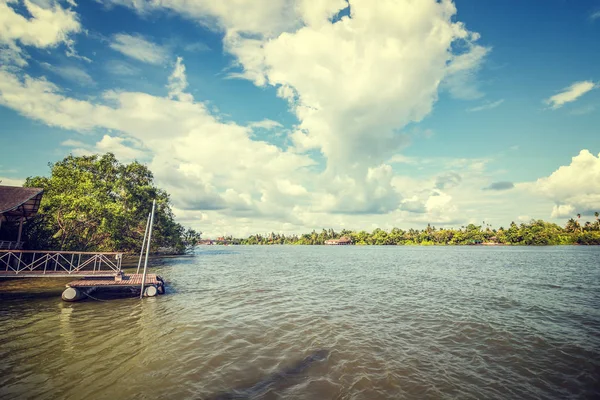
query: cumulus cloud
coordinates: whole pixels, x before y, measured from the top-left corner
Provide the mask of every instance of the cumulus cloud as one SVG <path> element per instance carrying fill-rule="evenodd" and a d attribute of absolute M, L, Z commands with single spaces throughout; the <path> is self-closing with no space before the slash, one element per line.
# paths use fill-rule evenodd
<path fill-rule="evenodd" d="M 588 92 L 598 87 L 594 82 L 590 81 L 580 81 L 574 83 L 570 86 L 564 89 L 559 93 L 545 100 L 545 103 L 549 105 L 553 109 L 557 109 L 561 107 L 566 103 L 573 102 Z"/>
<path fill-rule="evenodd" d="M 513 182 L 505 181 L 497 181 L 499 182 L 494 182 L 492 183 L 488 186 L 483 188 L 483 190 L 501 191 L 505 190 L 509 190 L 515 187 L 514 183 Z"/>
<path fill-rule="evenodd" d="M 48 1 L 44 6 L 29 0 L 24 0 L 23 5 L 30 16 L 30 19 L 16 12 L 13 7 L 20 4 L 15 0 L 0 0 L 0 60 L 5 64 L 13 64 L 21 67 L 27 65 L 27 55 L 20 46 L 30 46 L 38 48 L 52 48 L 64 43 L 72 49 L 73 44 L 72 35 L 81 32 L 82 28 L 77 15 L 72 9 L 64 8 L 55 1 Z"/>
<path fill-rule="evenodd" d="M 122 33 L 114 35 L 110 44 L 111 48 L 131 58 L 150 64 L 161 64 L 166 61 L 168 54 L 167 50 L 163 47 L 148 40 L 140 35 L 133 35 Z"/>
<path fill-rule="evenodd" d="M 177 0 L 159 2 L 140 2 L 124 0 L 112 0 L 117 4 L 126 5 L 142 13 L 164 8 L 177 12 L 210 27 L 224 31 L 224 49 L 236 57 L 242 71 L 235 75 L 252 80 L 258 85 L 277 86 L 279 95 L 289 101 L 292 109 L 301 122 L 293 138 L 304 149 L 315 147 L 323 152 L 332 168 L 347 168 L 358 160 L 367 166 L 377 165 L 404 143 L 404 139 L 394 133 L 409 122 L 418 121 L 431 111 L 441 80 L 466 81 L 460 75 L 475 72 L 488 50 L 476 44 L 479 35 L 469 32 L 462 23 L 451 21 L 456 11 L 453 2 L 428 0 L 416 3 L 405 0 L 389 0 L 377 2 L 354 0 L 350 2 L 351 15 L 331 24 L 329 19 L 348 6 L 347 1 L 263 0 L 246 4 L 231 0 L 190 2 Z M 456 43 L 461 43 L 461 54 L 454 54 L 451 47 Z"/>
<path fill-rule="evenodd" d="M 239 69 L 229 76 L 251 80 L 258 86 L 270 85 L 276 88 L 278 96 L 286 100 L 299 122 L 289 136 L 293 145 L 292 151 L 298 153 L 317 151 L 325 158 L 325 169 L 321 183 L 327 192 L 320 201 L 323 210 L 352 213 L 369 212 L 384 213 L 396 209 L 401 199 L 391 183 L 391 167 L 385 162 L 408 143 L 408 136 L 401 131 L 407 124 L 420 121 L 430 113 L 440 90 L 447 88 L 455 98 L 478 98 L 481 94 L 472 81 L 489 49 L 477 44 L 479 36 L 455 20 L 456 9 L 452 1 L 367 0 L 335 1 L 293 0 L 260 0 L 252 2 L 202 0 L 194 2 L 179 0 L 167 0 L 159 2 L 141 2 L 130 0 L 113 0 L 112 3 L 127 6 L 142 14 L 166 9 L 222 32 L 224 50 L 232 54 Z M 340 11 L 349 8 L 349 15 L 332 20 Z"/>
<path fill-rule="evenodd" d="M 590 151 L 583 149 L 577 156 L 573 157 L 570 164 L 559 168 L 550 175 L 550 176 L 538 179 L 532 186 L 533 190 L 547 197 L 553 201 L 555 205 L 552 211 L 552 217 L 559 217 L 572 216 L 576 213 L 587 214 L 591 214 L 595 211 L 600 210 L 600 168 L 600 155 L 594 156 Z"/>
<path fill-rule="evenodd" d="M 289 133 L 291 148 L 284 149 L 253 138 L 253 129 L 283 129 L 276 121 L 266 120 L 243 125 L 227 121 L 186 92 L 188 84 L 183 59 L 178 58 L 166 84 L 168 95 L 161 97 L 143 93 L 106 91 L 92 100 L 77 100 L 49 81 L 0 70 L 0 103 L 48 125 L 79 131 L 109 132 L 92 145 L 64 144 L 80 152 L 119 151 L 125 159 L 146 156 L 159 184 L 172 193 L 175 206 L 188 220 L 201 220 L 217 229 L 244 234 L 255 231 L 262 220 L 266 226 L 296 231 L 324 225 L 361 228 L 364 213 L 372 214 L 367 219 L 383 227 L 408 221 L 451 223 L 463 218 L 455 201 L 469 196 L 455 186 L 472 180 L 468 174 L 480 174 L 486 163 L 480 160 L 455 160 L 455 165 L 444 165 L 459 176 L 432 176 L 423 182 L 414 179 L 412 188 L 401 183 L 411 179 L 400 175 L 389 164 L 410 161 L 398 155 L 409 139 L 403 128 L 428 116 L 441 90 L 448 90 L 454 97 L 475 98 L 482 96 L 473 79 L 490 49 L 477 45 L 479 37 L 455 19 L 456 9 L 452 1 L 350 0 L 349 16 L 331 19 L 349 4 L 345 1 L 304 0 L 208 1 L 165 0 L 158 2 L 111 0 L 144 14 L 167 9 L 222 33 L 224 50 L 235 57 L 236 77 L 250 80 L 258 86 L 273 86 L 299 120 Z M 111 47 L 133 59 L 152 64 L 167 64 L 168 51 L 139 35 L 122 33 L 112 36 Z M 136 74 L 121 63 L 106 67 L 119 75 Z M 476 191 L 487 183 L 476 183 Z"/>
<path fill-rule="evenodd" d="M 204 104 L 191 101 L 183 101 L 133 92 L 105 92 L 100 101 L 95 102 L 75 99 L 62 94 L 58 87 L 43 79 L 36 79 L 25 75 L 22 79 L 7 70 L 0 70 L 0 104 L 14 109 L 26 116 L 53 126 L 80 131 L 99 129 L 117 131 L 119 135 L 106 135 L 92 146 L 81 146 L 76 142 L 63 143 L 74 147 L 73 152 L 78 154 L 111 151 L 125 159 L 142 158 L 146 154 L 156 178 L 173 196 L 174 203 L 180 209 L 226 209 L 232 215 L 252 215 L 258 218 L 262 215 L 285 221 L 296 219 L 290 209 L 303 201 L 301 197 L 305 194 L 301 187 L 305 177 L 301 170 L 315 163 L 308 157 L 287 152 L 265 142 L 250 140 L 251 128 L 223 121 L 210 113 Z"/>

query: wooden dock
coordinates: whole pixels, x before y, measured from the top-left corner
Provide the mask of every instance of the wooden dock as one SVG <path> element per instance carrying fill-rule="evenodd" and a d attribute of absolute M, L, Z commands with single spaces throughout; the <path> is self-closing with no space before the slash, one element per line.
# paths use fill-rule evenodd
<path fill-rule="evenodd" d="M 141 287 L 143 274 L 132 274 L 130 275 L 123 275 L 120 281 L 114 278 L 110 279 L 109 278 L 105 279 L 87 278 L 74 281 L 67 284 L 68 287 L 78 288 L 101 287 L 122 287 L 126 286 Z M 163 281 L 157 274 L 147 274 L 145 284 L 145 286 L 152 285 L 160 285 Z"/>
<path fill-rule="evenodd" d="M 89 297 L 91 293 L 101 289 L 120 289 L 137 291 L 137 293 L 142 293 L 144 297 L 153 297 L 159 294 L 165 294 L 164 280 L 159 275 L 153 274 L 147 274 L 142 290 L 143 274 L 132 274 L 128 275 L 118 274 L 117 276 L 111 277 L 87 277 L 67 283 L 65 290 L 62 295 L 63 300 L 68 301 L 77 301 Z"/>

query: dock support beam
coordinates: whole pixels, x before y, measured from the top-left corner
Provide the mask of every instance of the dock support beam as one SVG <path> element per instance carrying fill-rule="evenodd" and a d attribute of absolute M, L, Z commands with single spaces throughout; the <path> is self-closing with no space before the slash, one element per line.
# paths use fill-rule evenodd
<path fill-rule="evenodd" d="M 18 246 L 21 241 L 22 233 L 23 221 L 23 217 L 20 217 L 20 221 L 19 225 L 17 241 L 17 246 Z"/>

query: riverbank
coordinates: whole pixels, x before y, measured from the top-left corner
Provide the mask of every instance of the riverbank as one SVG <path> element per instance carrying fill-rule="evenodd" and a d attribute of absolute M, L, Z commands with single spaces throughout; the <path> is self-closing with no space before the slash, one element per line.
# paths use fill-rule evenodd
<path fill-rule="evenodd" d="M 348 244 L 363 245 L 483 245 L 491 246 L 502 245 L 600 245 L 600 222 L 597 218 L 593 223 L 589 221 L 584 224 L 570 218 L 564 227 L 541 220 L 534 220 L 518 225 L 514 222 L 510 224 L 508 228 L 501 227 L 497 229 L 488 224 L 477 225 L 471 224 L 457 228 L 439 228 L 429 225 L 424 229 L 410 229 L 406 230 L 394 228 L 389 231 L 377 228 L 373 232 L 345 230 L 337 232 L 332 229 L 324 229 L 320 232 L 314 231 L 300 235 L 271 233 L 266 235 L 258 234 L 244 238 L 220 237 L 214 244 L 236 244 L 261 245 L 282 244 L 319 245 L 342 240 Z"/>

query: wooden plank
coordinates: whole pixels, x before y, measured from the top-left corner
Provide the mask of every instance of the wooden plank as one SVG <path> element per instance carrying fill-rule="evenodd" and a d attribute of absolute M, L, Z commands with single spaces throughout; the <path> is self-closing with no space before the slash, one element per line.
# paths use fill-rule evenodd
<path fill-rule="evenodd" d="M 123 275 L 121 282 L 114 279 L 83 279 L 74 281 L 67 284 L 68 287 L 80 288 L 87 287 L 123 287 L 130 286 L 137 287 L 141 286 L 143 274 L 133 274 L 129 275 Z M 147 274 L 145 285 L 157 285 L 160 283 L 156 274 Z"/>

